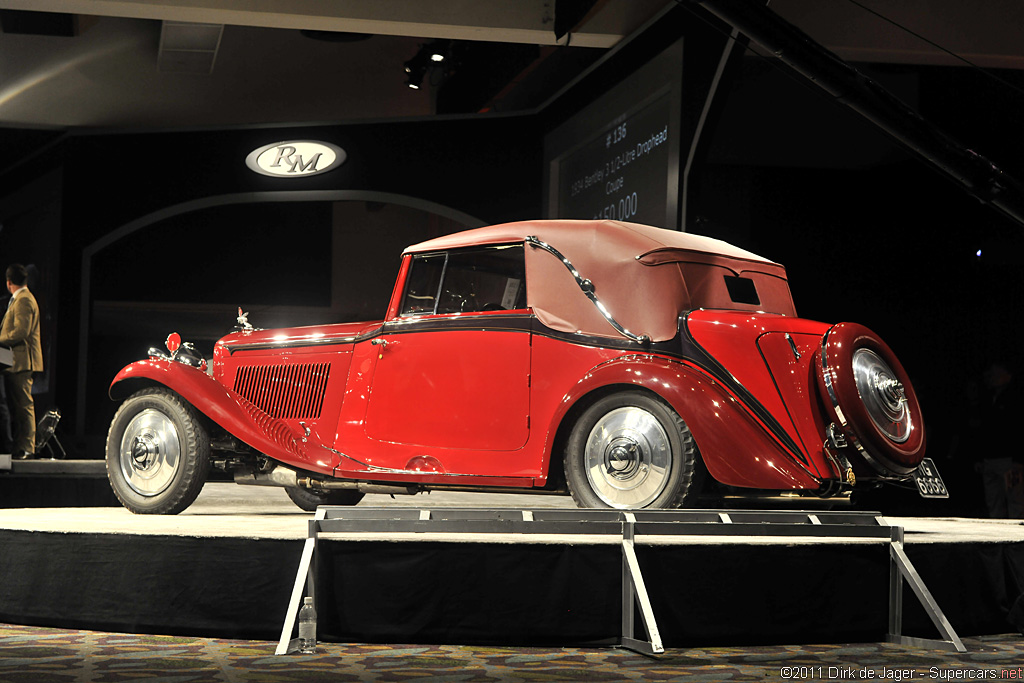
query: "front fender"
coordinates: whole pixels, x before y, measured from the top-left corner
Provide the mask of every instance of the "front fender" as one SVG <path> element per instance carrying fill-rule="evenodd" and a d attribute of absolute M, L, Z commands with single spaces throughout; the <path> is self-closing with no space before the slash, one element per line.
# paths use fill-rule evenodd
<path fill-rule="evenodd" d="M 555 424 L 559 424 L 573 406 L 586 399 L 587 395 L 614 385 L 643 388 L 657 395 L 669 403 L 689 427 L 709 472 L 716 480 L 726 485 L 774 490 L 815 489 L 820 488 L 820 481 L 761 424 L 721 383 L 694 366 L 655 355 L 638 354 L 614 359 L 593 368 L 564 398 Z"/>
<path fill-rule="evenodd" d="M 122 398 L 131 392 L 131 385 L 141 380 L 162 385 L 176 392 L 203 414 L 231 434 L 256 450 L 278 460 L 299 464 L 304 468 L 328 474 L 334 471 L 336 457 L 326 450 L 308 448 L 308 444 L 282 421 L 270 416 L 238 394 L 224 386 L 201 370 L 168 360 L 150 358 L 133 363 L 122 369 L 110 384 L 109 395 L 114 399 Z M 323 454 L 315 453 L 315 460 L 310 453 L 321 450 Z"/>

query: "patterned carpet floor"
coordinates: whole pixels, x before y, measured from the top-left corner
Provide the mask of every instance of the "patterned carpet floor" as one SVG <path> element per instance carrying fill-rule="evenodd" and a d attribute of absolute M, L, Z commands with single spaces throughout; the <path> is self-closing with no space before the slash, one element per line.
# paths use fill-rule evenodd
<path fill-rule="evenodd" d="M 798 681 L 1019 680 L 1024 677 L 1024 636 L 1016 634 L 964 639 L 967 653 L 936 652 L 888 644 L 800 645 L 729 648 L 675 649 L 653 658 L 618 649 L 540 648 L 342 644 L 320 644 L 317 654 L 274 656 L 275 642 L 118 634 L 0 624 L 0 683 L 269 683 L 337 681 L 414 682 L 594 681 Z"/>

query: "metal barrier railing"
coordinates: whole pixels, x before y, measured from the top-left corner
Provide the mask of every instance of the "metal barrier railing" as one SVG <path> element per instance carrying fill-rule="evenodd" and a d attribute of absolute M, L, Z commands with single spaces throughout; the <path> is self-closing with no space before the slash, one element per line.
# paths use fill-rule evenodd
<path fill-rule="evenodd" d="M 622 552 L 622 622 L 618 645 L 647 655 L 665 651 L 636 553 L 637 536 L 786 537 L 824 539 L 857 539 L 883 541 L 889 544 L 889 618 L 887 642 L 962 652 L 967 650 L 904 552 L 904 528 L 890 525 L 878 512 L 829 512 L 734 510 L 661 510 L 639 511 L 602 510 L 445 508 L 439 509 L 320 506 L 310 523 L 276 654 L 285 654 L 297 650 L 298 640 L 291 637 L 304 590 L 315 599 L 314 553 L 320 535 L 336 533 L 537 534 L 572 536 L 591 535 L 618 537 Z M 902 635 L 903 581 L 907 581 L 943 639 L 926 639 Z M 648 639 L 644 640 L 635 637 L 635 604 L 639 610 Z"/>

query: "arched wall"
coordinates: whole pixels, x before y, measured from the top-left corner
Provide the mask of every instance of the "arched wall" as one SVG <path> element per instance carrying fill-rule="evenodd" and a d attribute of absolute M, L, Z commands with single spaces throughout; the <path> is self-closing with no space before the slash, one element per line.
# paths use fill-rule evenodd
<path fill-rule="evenodd" d="M 97 389 L 89 385 L 88 372 L 91 348 L 90 341 L 91 310 L 93 301 L 91 294 L 93 259 L 98 253 L 134 233 L 172 217 L 218 206 L 280 202 L 362 201 L 403 206 L 447 218 L 468 228 L 483 226 L 484 221 L 459 210 L 420 198 L 386 192 L 362 190 L 299 190 L 289 191 L 235 193 L 198 199 L 163 208 L 134 220 L 113 230 L 87 246 L 82 252 L 80 287 L 81 303 L 79 322 L 79 334 L 76 409 L 76 433 L 83 434 L 86 424 L 86 407 L 90 390 Z"/>
<path fill-rule="evenodd" d="M 194 211 L 240 203 L 360 201 L 423 211 L 469 226 L 535 218 L 541 215 L 542 136 L 537 116 L 498 115 L 324 124 L 303 124 L 222 129 L 106 132 L 91 131 L 73 134 L 62 148 L 64 183 L 60 252 L 60 327 L 55 366 L 65 370 L 56 382 L 56 403 L 76 409 L 65 411 L 78 436 L 98 437 L 104 429 L 106 387 L 96 377 L 86 382 L 97 339 L 89 339 L 97 319 L 92 306 L 98 274 L 96 257 L 107 247 L 159 221 Z M 345 151 L 345 163 L 327 172 L 303 177 L 270 177 L 253 172 L 244 162 L 252 151 L 287 140 L 315 140 L 333 145 Z M 125 279 L 124 289 L 146 285 Z"/>

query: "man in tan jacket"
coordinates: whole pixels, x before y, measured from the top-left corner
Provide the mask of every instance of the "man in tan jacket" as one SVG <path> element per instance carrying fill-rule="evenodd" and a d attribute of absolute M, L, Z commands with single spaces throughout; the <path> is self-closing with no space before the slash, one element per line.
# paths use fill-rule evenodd
<path fill-rule="evenodd" d="M 35 457 L 35 424 L 34 403 L 32 395 L 33 373 L 41 371 L 43 367 L 40 333 L 40 316 L 37 302 L 27 286 L 28 273 L 25 267 L 20 264 L 13 264 L 6 269 L 6 285 L 12 296 L 6 312 L 0 325 L 0 345 L 10 347 L 13 353 L 13 365 L 4 372 L 4 379 L 7 395 L 12 405 L 12 421 L 14 444 L 13 457 L 20 459 Z"/>

